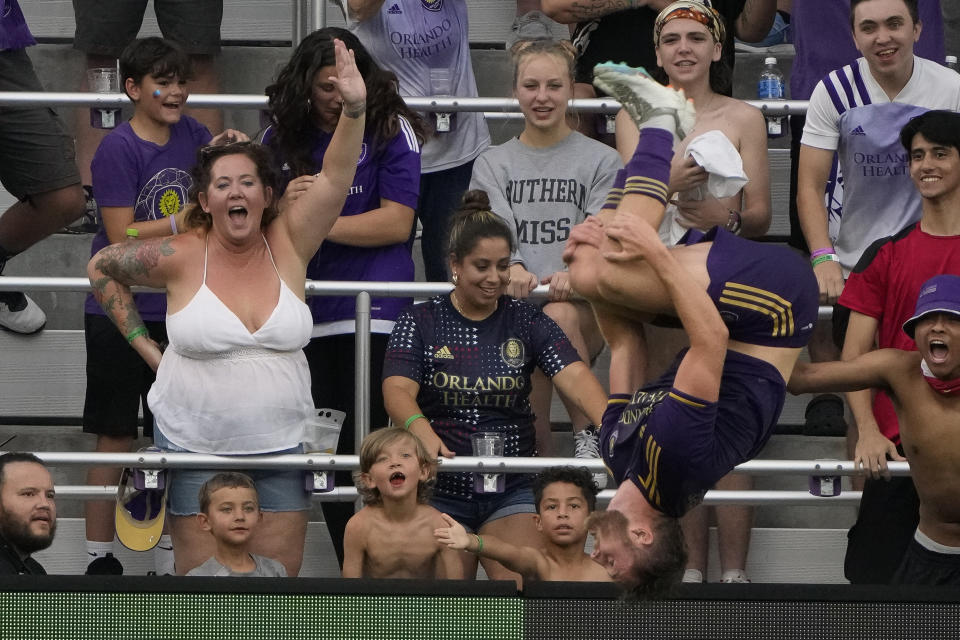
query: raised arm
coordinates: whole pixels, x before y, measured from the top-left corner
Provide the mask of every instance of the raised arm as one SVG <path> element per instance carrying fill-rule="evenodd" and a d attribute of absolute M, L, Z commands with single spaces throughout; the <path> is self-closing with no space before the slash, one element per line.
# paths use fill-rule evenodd
<path fill-rule="evenodd" d="M 541 552 L 531 547 L 513 545 L 494 536 L 468 533 L 461 524 L 448 515 L 441 513 L 441 517 L 447 526 L 435 529 L 434 535 L 439 542 L 454 550 L 464 550 L 482 557 L 490 558 L 502 564 L 507 568 L 526 578 L 530 577 L 540 579 L 547 575 L 548 569 L 547 561 Z"/>
<path fill-rule="evenodd" d="M 776 0 L 746 0 L 743 9 L 734 22 L 734 34 L 740 40 L 750 43 L 762 41 L 768 34 L 773 25 L 776 13 Z"/>
<path fill-rule="evenodd" d="M 548 16 L 557 22 L 564 24 L 571 24 L 599 18 L 620 11 L 641 7 L 648 7 L 658 12 L 670 4 L 672 0 L 541 0 L 541 9 Z"/>
<path fill-rule="evenodd" d="M 383 4 L 384 0 L 348 0 L 347 5 L 348 13 L 350 19 L 362 22 L 376 15 L 380 10 Z"/>
<path fill-rule="evenodd" d="M 334 40 L 338 77 L 330 77 L 329 81 L 337 86 L 343 101 L 343 108 L 334 134 L 324 157 L 323 168 L 309 188 L 291 203 L 279 220 L 284 221 L 294 247 L 305 263 L 315 254 L 321 243 L 327 236 L 339 216 L 353 181 L 361 146 L 365 123 L 366 99 L 366 88 L 355 62 L 354 53 L 346 49 L 342 41 Z"/>
<path fill-rule="evenodd" d="M 134 302 L 130 287 L 137 285 L 164 289 L 176 265 L 175 252 L 176 238 L 170 237 L 140 241 L 130 241 L 107 246 L 91 258 L 86 269 L 91 283 L 94 297 L 131 345 L 154 371 L 159 365 L 161 354 L 157 344 L 151 340 Z"/>

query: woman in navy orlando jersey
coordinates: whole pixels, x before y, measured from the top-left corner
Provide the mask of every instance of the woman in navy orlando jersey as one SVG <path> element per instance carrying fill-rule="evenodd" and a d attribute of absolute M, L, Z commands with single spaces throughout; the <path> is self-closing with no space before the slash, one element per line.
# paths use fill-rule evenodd
<path fill-rule="evenodd" d="M 342 211 L 319 251 L 308 264 L 307 278 L 318 280 L 381 281 L 404 282 L 414 281 L 414 267 L 408 242 L 419 195 L 420 149 L 427 128 L 422 119 L 408 108 L 398 94 L 395 75 L 380 68 L 354 34 L 344 29 L 330 27 L 313 32 L 302 41 L 273 84 L 267 87 L 272 122 L 263 135 L 263 142 L 275 150 L 287 183 L 281 207 L 287 206 L 314 183 L 316 174 L 322 167 L 342 109 L 342 98 L 329 77 L 335 76 L 333 38 L 342 40 L 354 52 L 357 65 L 368 89 L 366 126 L 355 176 Z M 308 299 L 314 322 L 311 342 L 305 349 L 310 367 L 313 399 L 316 407 L 335 409 L 346 413 L 337 453 L 354 454 L 354 342 L 355 306 L 354 297 L 315 297 Z M 387 421 L 379 391 L 380 370 L 387 341 L 397 315 L 409 301 L 399 298 L 374 298 L 371 311 L 371 425 L 381 428 Z M 322 507 L 340 564 L 343 559 L 343 531 L 354 510 L 352 504 L 325 502 Z M 337 477 L 344 485 L 352 483 L 348 471 Z"/>
<path fill-rule="evenodd" d="M 405 425 L 423 441 L 431 455 L 472 455 L 471 433 L 496 432 L 503 436 L 505 457 L 537 455 L 534 418 L 529 401 L 531 375 L 537 366 L 593 421 L 599 420 L 605 404 L 604 390 L 558 326 L 536 306 L 504 295 L 509 281 L 513 237 L 509 226 L 489 209 L 489 201 L 483 191 L 469 191 L 452 222 L 449 243 L 449 259 L 454 291 L 406 309 L 399 317 L 390 340 L 384 364 L 383 392 L 386 408 L 395 424 Z M 508 473 L 503 493 L 474 493 L 472 473 L 440 473 L 432 505 L 455 518 L 471 531 L 493 534 L 518 544 L 539 545 L 539 535 L 531 515 L 536 511 L 528 477 Z M 484 558 L 483 567 L 491 579 L 520 579 L 500 564 Z M 476 575 L 477 557 L 464 554 L 465 575 Z"/>

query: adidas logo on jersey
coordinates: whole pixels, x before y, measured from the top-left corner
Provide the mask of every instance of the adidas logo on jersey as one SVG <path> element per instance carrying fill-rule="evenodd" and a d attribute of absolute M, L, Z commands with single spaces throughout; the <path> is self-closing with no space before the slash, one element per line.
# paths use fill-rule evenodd
<path fill-rule="evenodd" d="M 850 132 L 850 135 L 856 135 L 865 136 L 866 134 L 862 127 L 863 126 L 857 126 L 855 129 Z"/>
<path fill-rule="evenodd" d="M 403 13 L 402 10 L 398 4 L 394 4 L 390 6 L 388 10 L 388 14 L 395 15 L 400 15 Z"/>
<path fill-rule="evenodd" d="M 448 346 L 443 346 L 434 353 L 434 358 L 439 359 L 455 359 L 451 352 Z"/>

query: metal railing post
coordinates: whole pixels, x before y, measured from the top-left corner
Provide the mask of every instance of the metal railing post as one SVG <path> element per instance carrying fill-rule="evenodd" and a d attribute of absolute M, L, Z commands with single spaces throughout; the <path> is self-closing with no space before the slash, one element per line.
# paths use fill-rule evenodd
<path fill-rule="evenodd" d="M 370 431 L 370 329 L 371 300 L 369 292 L 361 291 L 356 298 L 355 353 L 355 406 L 354 410 L 355 452 L 359 454 L 362 441 Z"/>
<path fill-rule="evenodd" d="M 327 25 L 327 21 L 326 17 L 327 13 L 327 0 L 311 0 L 312 6 L 310 25 L 313 31 L 319 30 Z"/>
<path fill-rule="evenodd" d="M 292 27 L 291 40 L 292 48 L 296 48 L 299 44 L 305 35 L 304 31 L 307 11 L 305 6 L 310 0 L 292 0 Z"/>

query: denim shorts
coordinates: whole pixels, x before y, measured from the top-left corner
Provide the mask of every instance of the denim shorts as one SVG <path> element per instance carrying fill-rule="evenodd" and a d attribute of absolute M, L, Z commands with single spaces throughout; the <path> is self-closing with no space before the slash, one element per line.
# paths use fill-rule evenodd
<path fill-rule="evenodd" d="M 245 470 L 241 468 L 236 470 L 248 474 L 255 483 L 261 510 L 265 512 L 286 512 L 307 510 L 310 506 L 310 495 L 305 489 L 304 478 L 305 470 L 290 470 L 268 469 Z M 180 516 L 195 515 L 200 512 L 199 493 L 204 482 L 224 469 L 213 470 L 195 469 L 169 469 L 168 474 L 168 510 L 171 515 Z M 190 452 L 175 445 L 165 438 L 160 431 L 156 430 L 154 436 L 155 444 L 166 451 L 177 453 Z M 296 447 L 274 452 L 270 455 L 303 453 L 302 445 Z"/>
<path fill-rule="evenodd" d="M 434 496 L 431 501 L 431 505 L 438 510 L 448 515 L 464 526 L 467 531 L 476 532 L 486 524 L 498 519 L 517 514 L 530 513 L 536 513 L 534 495 L 530 487 L 521 487 L 500 494 L 468 501 L 453 497 L 443 496 Z"/>

